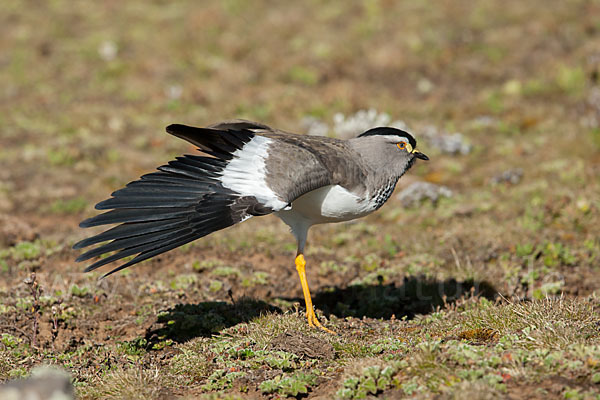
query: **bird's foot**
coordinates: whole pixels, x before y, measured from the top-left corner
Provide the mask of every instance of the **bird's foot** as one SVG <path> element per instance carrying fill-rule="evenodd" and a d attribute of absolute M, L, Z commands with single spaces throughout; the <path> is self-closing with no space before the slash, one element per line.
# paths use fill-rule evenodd
<path fill-rule="evenodd" d="M 328 333 L 335 335 L 337 335 L 337 333 L 329 329 L 321 324 L 316 316 L 316 315 L 313 309 L 311 309 L 310 312 L 307 312 L 307 318 L 309 326 L 318 328 Z"/>

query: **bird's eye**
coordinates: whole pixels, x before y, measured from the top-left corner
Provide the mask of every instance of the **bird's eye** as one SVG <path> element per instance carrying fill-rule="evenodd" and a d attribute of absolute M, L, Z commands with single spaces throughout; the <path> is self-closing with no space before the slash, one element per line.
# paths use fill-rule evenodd
<path fill-rule="evenodd" d="M 397 145 L 398 148 L 402 150 L 404 150 L 406 147 L 406 143 L 404 142 L 398 142 Z"/>

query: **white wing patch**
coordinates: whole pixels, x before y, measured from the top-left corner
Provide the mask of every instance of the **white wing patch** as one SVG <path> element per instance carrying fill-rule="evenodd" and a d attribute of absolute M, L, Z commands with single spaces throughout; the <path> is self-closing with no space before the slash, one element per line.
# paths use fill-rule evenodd
<path fill-rule="evenodd" d="M 223 186 L 236 192 L 243 196 L 253 196 L 260 202 L 266 206 L 276 211 L 280 210 L 286 207 L 287 203 L 281 200 L 266 184 L 266 173 L 265 162 L 272 139 L 260 136 L 255 136 L 239 150 L 232 153 L 233 158 L 222 172 L 220 180 Z"/>

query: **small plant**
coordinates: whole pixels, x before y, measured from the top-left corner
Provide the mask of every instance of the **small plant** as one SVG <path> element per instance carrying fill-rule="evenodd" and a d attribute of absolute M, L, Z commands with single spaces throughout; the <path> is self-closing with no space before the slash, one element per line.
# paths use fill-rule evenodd
<path fill-rule="evenodd" d="M 398 242 L 394 240 L 392 236 L 388 234 L 386 234 L 384 238 L 384 242 L 383 246 L 390 257 L 394 257 L 400 250 L 400 246 Z"/>
<path fill-rule="evenodd" d="M 42 246 L 39 241 L 31 242 L 25 242 L 27 241 L 18 243 L 11 249 L 12 257 L 15 261 L 30 260 L 36 259 L 41 255 L 42 251 Z"/>
<path fill-rule="evenodd" d="M 378 255 L 371 253 L 372 254 L 367 254 L 364 258 L 364 260 L 361 266 L 361 268 L 368 272 L 371 272 L 377 269 L 381 264 L 381 260 Z"/>
<path fill-rule="evenodd" d="M 174 344 L 173 340 L 169 339 L 165 339 L 153 344 L 152 346 L 152 350 L 161 350 Z"/>
<path fill-rule="evenodd" d="M 294 361 L 299 358 L 294 354 L 282 351 L 276 351 L 273 353 L 264 355 L 264 362 L 272 368 L 279 369 L 286 371 L 291 371 L 297 367 L 297 363 Z"/>
<path fill-rule="evenodd" d="M 270 394 L 271 393 L 277 393 L 283 396 L 296 396 L 300 393 L 307 393 L 310 386 L 316 384 L 316 379 L 315 375 L 298 372 L 293 375 L 285 377 L 281 374 L 273 379 L 264 381 L 259 385 L 259 389 L 264 393 Z"/>
<path fill-rule="evenodd" d="M 217 260 L 213 260 L 209 259 L 210 260 L 196 261 L 192 262 L 192 267 L 194 271 L 201 272 L 205 270 L 213 269 L 214 268 L 222 265 L 221 261 Z"/>
<path fill-rule="evenodd" d="M 51 328 L 52 340 L 52 346 L 54 349 L 54 345 L 59 331 L 59 321 L 61 313 L 61 299 L 60 301 L 59 299 L 58 304 L 52 306 L 51 310 L 52 310 Z"/>
<path fill-rule="evenodd" d="M 219 266 L 221 267 L 216 267 L 212 272 L 213 276 L 223 277 L 236 276 L 236 277 L 240 275 L 240 271 L 236 268 L 228 266 Z"/>
<path fill-rule="evenodd" d="M 318 72 L 312 69 L 311 69 L 296 65 L 291 68 L 288 74 L 288 79 L 292 82 L 301 84 L 309 86 L 313 86 L 318 82 L 319 78 Z"/>
<path fill-rule="evenodd" d="M 148 340 L 144 338 L 139 337 L 131 341 L 126 342 L 122 342 L 118 344 L 118 348 L 124 353 L 129 356 L 136 357 L 136 358 L 144 355 L 149 345 Z"/>
<path fill-rule="evenodd" d="M 542 252 L 544 265 L 548 267 L 553 267 L 557 266 L 561 264 L 568 265 L 575 265 L 577 260 L 576 260 L 575 256 L 573 256 L 568 247 L 560 243 L 548 243 L 544 248 Z"/>
<path fill-rule="evenodd" d="M 534 250 L 534 246 L 530 243 L 525 243 L 527 244 L 517 244 L 516 247 L 516 255 L 519 257 L 524 257 L 528 256 L 532 254 Z"/>
<path fill-rule="evenodd" d="M 223 284 L 222 282 L 217 280 L 212 280 L 209 286 L 209 290 L 214 293 L 215 292 L 217 292 L 221 290 L 223 286 Z"/>
<path fill-rule="evenodd" d="M 187 289 L 197 283 L 198 279 L 196 275 L 192 274 L 186 274 L 182 275 L 178 275 L 174 280 L 170 282 L 170 288 L 177 290 L 183 290 Z"/>
<path fill-rule="evenodd" d="M 556 281 L 552 282 L 548 282 L 544 283 L 541 287 L 534 290 L 532 294 L 533 298 L 540 300 L 544 298 L 549 295 L 555 295 L 561 292 L 564 285 L 564 281 Z"/>
<path fill-rule="evenodd" d="M 347 266 L 343 264 L 339 264 L 334 261 L 323 261 L 320 265 L 318 272 L 320 276 L 326 276 L 330 274 L 343 273 L 344 273 L 348 270 Z"/>
<path fill-rule="evenodd" d="M 269 275 L 267 272 L 259 271 L 255 271 L 249 281 L 249 285 L 247 286 L 263 285 L 267 285 L 269 282 Z"/>
<path fill-rule="evenodd" d="M 346 379 L 343 384 L 343 387 L 336 392 L 337 397 L 344 399 L 361 399 L 366 398 L 368 394 L 376 395 L 380 391 L 382 391 L 389 387 L 392 383 L 392 378 L 398 369 L 398 364 L 393 364 L 384 367 L 376 365 L 372 366 L 368 366 L 363 369 L 361 376 L 352 376 Z"/>
<path fill-rule="evenodd" d="M 78 285 L 74 284 L 73 284 L 70 289 L 70 293 L 74 296 L 79 297 L 84 297 L 88 295 L 89 291 L 87 287 L 79 287 Z"/>
<path fill-rule="evenodd" d="M 80 196 L 72 199 L 61 199 L 57 200 L 50 204 L 49 209 L 51 213 L 62 215 L 75 214 L 85 210 L 88 204 L 85 198 Z"/>
<path fill-rule="evenodd" d="M 35 273 L 31 273 L 30 277 L 24 280 L 24 282 L 29 288 L 31 294 L 33 298 L 33 302 L 30 310 L 32 314 L 33 322 L 33 330 L 31 339 L 31 343 L 32 347 L 37 348 L 37 335 L 39 322 L 40 310 L 41 307 L 39 299 L 43 291 L 42 287 L 40 286 Z"/>
<path fill-rule="evenodd" d="M 12 349 L 17 347 L 21 343 L 21 339 L 10 334 L 6 333 L 2 333 L 0 337 L 0 344 L 9 349 Z"/>
<path fill-rule="evenodd" d="M 207 383 L 202 386 L 202 389 L 206 391 L 222 390 L 231 388 L 233 383 L 236 379 L 245 375 L 244 372 L 228 370 L 229 369 L 218 369 L 211 374 L 207 379 Z"/>
<path fill-rule="evenodd" d="M 584 70 L 580 67 L 572 67 L 565 65 L 561 65 L 557 72 L 555 80 L 558 87 L 565 92 L 570 95 L 575 95 L 580 94 L 583 90 L 585 86 L 586 82 L 586 78 Z"/>

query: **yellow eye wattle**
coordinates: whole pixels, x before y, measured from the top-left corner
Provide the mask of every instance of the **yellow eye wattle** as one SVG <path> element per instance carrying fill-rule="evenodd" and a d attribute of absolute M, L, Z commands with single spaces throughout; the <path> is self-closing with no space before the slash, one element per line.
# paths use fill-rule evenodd
<path fill-rule="evenodd" d="M 398 142 L 397 145 L 398 148 L 402 150 L 404 150 L 406 147 L 406 143 L 404 142 Z"/>

